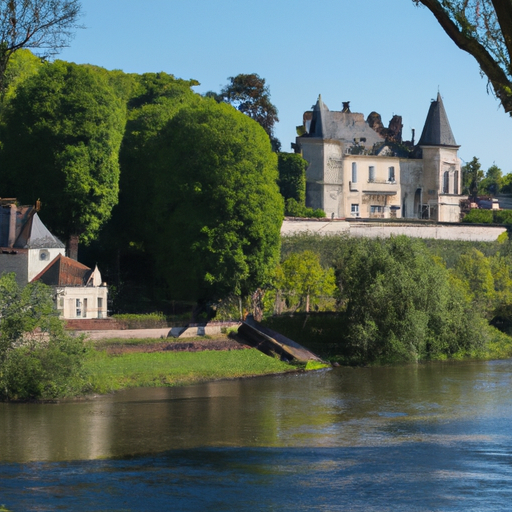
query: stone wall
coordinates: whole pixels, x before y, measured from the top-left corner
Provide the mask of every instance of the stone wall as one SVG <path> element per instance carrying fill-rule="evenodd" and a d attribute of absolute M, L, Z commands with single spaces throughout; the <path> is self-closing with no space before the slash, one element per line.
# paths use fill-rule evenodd
<path fill-rule="evenodd" d="M 327 235 L 345 234 L 351 236 L 357 236 L 375 238 L 402 235 L 417 238 L 424 238 L 487 242 L 495 241 L 507 229 L 503 226 L 488 226 L 456 223 L 452 224 L 415 223 L 358 222 L 351 222 L 340 220 L 329 221 L 325 220 L 290 220 L 286 219 L 283 223 L 281 231 L 282 236 L 288 236 L 300 233 L 307 233 Z"/>

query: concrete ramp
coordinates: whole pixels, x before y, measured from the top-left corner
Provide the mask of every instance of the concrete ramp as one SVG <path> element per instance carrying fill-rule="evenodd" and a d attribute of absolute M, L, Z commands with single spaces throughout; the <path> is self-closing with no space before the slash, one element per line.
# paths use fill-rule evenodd
<path fill-rule="evenodd" d="M 320 358 L 299 344 L 269 328 L 263 326 L 249 316 L 246 321 L 241 324 L 238 330 L 238 336 L 251 345 L 268 354 L 277 353 L 281 358 L 290 360 L 294 359 L 300 362 L 315 361 L 323 362 Z"/>

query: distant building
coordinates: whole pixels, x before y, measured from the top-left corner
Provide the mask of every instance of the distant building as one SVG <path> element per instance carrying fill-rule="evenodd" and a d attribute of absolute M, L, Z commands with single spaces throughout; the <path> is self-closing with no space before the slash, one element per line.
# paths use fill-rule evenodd
<path fill-rule="evenodd" d="M 101 275 L 97 267 L 93 270 L 80 263 L 65 256 L 65 247 L 44 225 L 40 219 L 35 208 L 31 206 L 17 206 L 14 199 L 1 199 L 0 204 L 0 273 L 14 272 L 19 285 L 24 286 L 28 283 L 38 280 L 54 288 L 56 306 L 63 318 L 106 318 L 108 290 L 106 284 L 102 282 Z"/>
<path fill-rule="evenodd" d="M 389 218 L 428 219 L 447 222 L 460 222 L 461 179 L 460 162 L 457 154 L 458 148 L 451 130 L 440 94 L 436 100 L 432 101 L 419 142 L 414 145 L 414 132 L 411 141 L 402 141 L 402 120 L 400 116 L 393 116 L 388 128 L 383 127 L 379 113 L 373 112 L 365 120 L 363 114 L 350 112 L 349 102 L 344 102 L 342 111 L 330 111 L 320 97 L 312 110 L 304 113 L 302 126 L 298 127 L 299 135 L 292 147 L 308 161 L 306 192 L 306 203 L 308 207 L 324 209 L 328 218 Z"/>

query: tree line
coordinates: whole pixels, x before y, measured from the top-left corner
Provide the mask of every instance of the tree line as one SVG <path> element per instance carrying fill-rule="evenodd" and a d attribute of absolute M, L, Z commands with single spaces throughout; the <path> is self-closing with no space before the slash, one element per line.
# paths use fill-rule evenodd
<path fill-rule="evenodd" d="M 507 239 L 488 244 L 413 239 L 401 236 L 384 239 L 352 238 L 341 236 L 327 236 L 299 235 L 283 239 L 282 261 L 272 285 L 267 288 L 263 314 L 268 325 L 326 356 L 351 364 L 385 363 L 472 356 L 476 357 L 509 356 L 512 352 L 511 339 L 503 332 L 509 332 L 512 325 L 512 246 Z M 290 319 L 289 315 L 273 316 L 277 304 L 283 312 L 295 315 L 312 310 L 321 314 Z M 308 287 L 311 278 L 316 286 Z"/>
<path fill-rule="evenodd" d="M 280 228 L 283 217 L 283 199 L 278 186 L 278 156 L 272 150 L 269 134 L 256 122 L 229 104 L 196 94 L 192 89 L 198 82 L 177 79 L 165 73 L 130 74 L 60 61 L 42 63 L 27 50 L 20 50 L 11 58 L 6 75 L 6 88 L 0 111 L 0 159 L 1 197 L 17 197 L 22 204 L 42 203 L 41 218 L 55 234 L 68 242 L 78 238 L 85 248 L 84 258 L 102 263 L 110 283 L 118 286 L 118 295 L 130 299 L 121 288 L 128 282 L 132 291 L 146 283 L 143 295 L 153 288 L 159 300 L 211 301 L 231 293 L 247 294 L 264 280 L 278 258 Z M 303 177 L 290 193 L 305 202 L 305 182 Z M 299 172 L 306 173 L 300 156 L 291 155 L 299 164 Z"/>

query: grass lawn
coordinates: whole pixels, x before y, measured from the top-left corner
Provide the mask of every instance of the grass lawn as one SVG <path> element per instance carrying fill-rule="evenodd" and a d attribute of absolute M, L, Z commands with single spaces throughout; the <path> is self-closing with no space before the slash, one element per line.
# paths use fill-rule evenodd
<path fill-rule="evenodd" d="M 86 364 L 89 376 L 91 391 L 97 393 L 105 393 L 126 388 L 147 386 L 151 387 L 183 385 L 226 378 L 234 378 L 255 375 L 260 375 L 284 372 L 296 369 L 296 367 L 265 355 L 255 349 L 230 351 L 174 352 L 134 353 L 119 355 L 109 355 L 103 351 L 91 351 Z"/>

